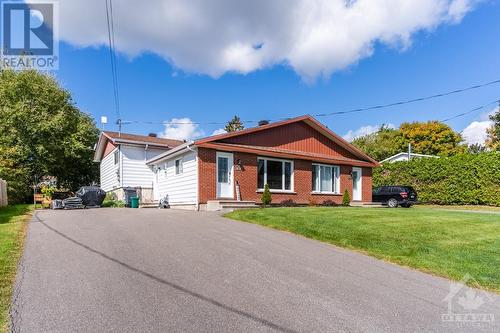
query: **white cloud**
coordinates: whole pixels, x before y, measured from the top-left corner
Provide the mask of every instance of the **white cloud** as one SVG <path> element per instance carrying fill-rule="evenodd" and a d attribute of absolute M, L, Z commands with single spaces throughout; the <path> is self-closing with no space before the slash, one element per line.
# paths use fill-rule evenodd
<path fill-rule="evenodd" d="M 349 130 L 343 137 L 345 140 L 350 141 L 354 140 L 356 138 L 370 134 L 377 132 L 380 129 L 381 125 L 367 125 L 359 128 L 355 130 Z M 387 124 L 385 125 L 389 128 L 394 128 L 396 127 L 392 124 Z"/>
<path fill-rule="evenodd" d="M 462 131 L 462 135 L 465 143 L 469 145 L 474 144 L 479 144 L 484 145 L 487 135 L 486 130 L 492 125 L 492 121 L 489 120 L 489 115 L 493 114 L 497 111 L 497 107 L 489 112 L 484 113 L 479 116 L 479 121 L 473 121 Z"/>
<path fill-rule="evenodd" d="M 216 135 L 223 134 L 227 133 L 225 129 L 222 128 L 218 128 L 220 129 L 215 129 L 217 130 L 213 131 L 212 135 Z"/>
<path fill-rule="evenodd" d="M 463 137 L 465 142 L 469 145 L 474 144 L 479 144 L 483 145 L 487 137 L 486 129 L 490 127 L 492 123 L 491 121 L 474 121 L 467 126 L 462 132 Z"/>
<path fill-rule="evenodd" d="M 207 74 L 216 77 L 228 72 L 247 73 L 279 64 L 289 65 L 306 80 L 311 81 L 319 77 L 328 77 L 333 73 L 373 54 L 375 42 L 405 49 L 411 45 L 413 34 L 419 31 L 431 31 L 441 24 L 452 24 L 460 22 L 479 0 L 255 0 L 150 0 L 146 4 L 130 0 L 114 1 L 114 23 L 117 49 L 132 58 L 148 51 L 159 55 L 179 69 L 188 72 Z M 63 40 L 80 47 L 107 45 L 107 36 L 104 0 L 69 0 L 60 2 L 60 33 Z"/>
<path fill-rule="evenodd" d="M 192 120 L 188 118 L 174 118 L 169 121 L 165 122 L 165 130 L 159 133 L 159 137 L 172 139 L 185 140 L 189 140 L 197 138 L 202 136 L 205 134 L 203 130 L 199 128 L 199 125 L 192 122 Z"/>

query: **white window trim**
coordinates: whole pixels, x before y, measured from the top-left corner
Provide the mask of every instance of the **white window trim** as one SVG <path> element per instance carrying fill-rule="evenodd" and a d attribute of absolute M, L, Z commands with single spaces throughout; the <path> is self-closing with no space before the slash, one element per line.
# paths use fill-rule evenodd
<path fill-rule="evenodd" d="M 174 160 L 174 173 L 175 175 L 179 175 L 183 174 L 183 159 L 181 158 L 179 158 Z M 177 161 L 179 161 L 179 171 L 178 173 L 177 166 Z"/>
<path fill-rule="evenodd" d="M 264 185 L 267 184 L 267 161 L 289 162 L 291 166 L 290 190 L 284 189 L 285 185 L 285 163 L 282 163 L 282 189 L 270 189 L 270 193 L 295 193 L 294 190 L 294 161 L 292 160 L 280 159 L 257 156 L 257 168 L 259 160 L 264 160 Z M 257 192 L 262 192 L 265 190 L 262 188 L 257 188 Z M 258 187 L 258 181 L 257 184 Z M 258 178 L 258 173 L 257 177 Z"/>
<path fill-rule="evenodd" d="M 316 166 L 320 167 L 322 166 L 327 167 L 331 167 L 333 175 L 336 175 L 334 179 L 335 179 L 335 185 L 336 191 L 314 191 L 314 190 L 310 193 L 315 194 L 337 195 L 341 194 L 340 191 L 340 166 L 336 165 L 324 164 L 316 163 L 312 163 L 312 166 Z M 318 174 L 319 184 L 316 185 L 320 187 L 321 187 L 321 177 L 319 169 L 318 170 Z M 334 172 L 334 169 L 336 169 L 336 172 Z M 312 174 L 312 169 L 311 171 L 311 176 Z"/>

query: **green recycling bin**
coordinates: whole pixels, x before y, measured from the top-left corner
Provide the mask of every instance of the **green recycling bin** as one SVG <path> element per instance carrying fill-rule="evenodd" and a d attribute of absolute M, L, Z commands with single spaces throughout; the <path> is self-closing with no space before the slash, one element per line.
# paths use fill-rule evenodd
<path fill-rule="evenodd" d="M 137 197 L 131 197 L 130 200 L 131 200 L 130 207 L 133 208 L 138 208 L 139 206 L 139 198 Z"/>

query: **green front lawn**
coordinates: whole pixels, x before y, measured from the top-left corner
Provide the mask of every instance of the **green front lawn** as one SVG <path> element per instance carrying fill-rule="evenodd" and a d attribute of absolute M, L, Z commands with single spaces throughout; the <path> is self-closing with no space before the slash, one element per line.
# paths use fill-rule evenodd
<path fill-rule="evenodd" d="M 375 257 L 459 281 L 468 273 L 478 282 L 471 281 L 470 285 L 500 292 L 500 213 L 478 213 L 458 211 L 447 211 L 435 208 L 419 208 L 403 209 L 338 207 L 332 208 L 308 207 L 306 208 L 275 208 L 244 210 L 238 210 L 225 215 L 230 218 L 288 231 L 314 239 L 351 249 L 359 250 Z"/>
<path fill-rule="evenodd" d="M 32 211 L 32 206 L 28 205 L 17 205 L 0 208 L 0 332 L 7 332 L 8 314 L 11 301 L 13 286 L 17 269 L 17 265 L 21 255 L 24 237 L 27 223 Z"/>

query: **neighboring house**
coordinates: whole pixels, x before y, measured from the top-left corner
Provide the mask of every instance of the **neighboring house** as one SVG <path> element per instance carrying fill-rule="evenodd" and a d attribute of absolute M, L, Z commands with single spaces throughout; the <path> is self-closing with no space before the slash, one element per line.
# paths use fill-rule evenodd
<path fill-rule="evenodd" d="M 360 202 L 372 202 L 372 168 L 380 164 L 330 130 L 309 115 L 296 118 L 229 133 L 214 136 L 183 144 L 149 159 L 146 164 L 153 168 L 155 175 L 153 182 L 155 199 L 166 198 L 171 206 L 194 209 L 202 209 L 222 207 L 216 203 L 231 201 L 259 202 L 266 182 L 271 188 L 273 203 L 292 202 L 298 204 L 306 204 L 341 203 L 344 190 L 348 191 L 352 200 Z"/>
<path fill-rule="evenodd" d="M 380 161 L 380 163 L 390 163 L 402 161 L 408 161 L 409 159 L 420 158 L 439 158 L 439 156 L 421 154 L 404 152 L 402 152 L 397 154 Z"/>
<path fill-rule="evenodd" d="M 173 148 L 182 144 L 183 141 L 159 138 L 152 134 L 145 136 L 105 131 L 101 133 L 95 149 L 94 162 L 100 162 L 100 185 L 103 190 L 107 192 L 114 192 L 119 200 L 123 200 L 124 196 L 124 189 L 129 188 L 133 188 L 140 191 L 141 201 L 146 202 L 153 200 L 153 181 L 154 175 L 152 169 L 146 165 L 146 161 L 168 151 Z"/>

